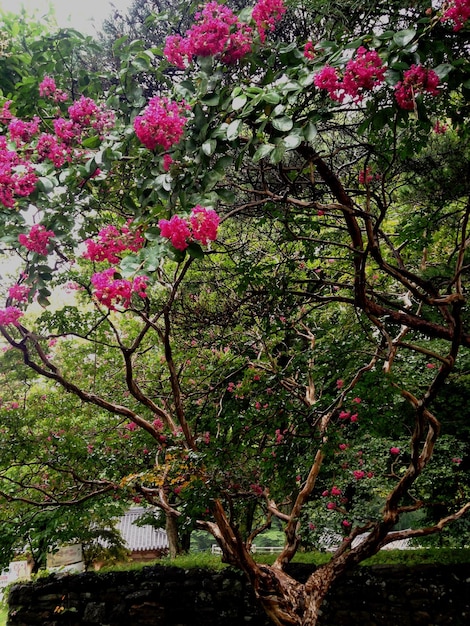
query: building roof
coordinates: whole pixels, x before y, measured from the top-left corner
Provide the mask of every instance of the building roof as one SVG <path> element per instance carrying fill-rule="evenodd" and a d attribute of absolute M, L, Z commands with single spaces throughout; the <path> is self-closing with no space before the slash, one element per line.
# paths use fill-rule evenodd
<path fill-rule="evenodd" d="M 139 551 L 140 552 L 168 548 L 168 541 L 166 532 L 162 529 L 156 528 L 150 525 L 139 526 L 134 523 L 145 514 L 152 511 L 143 507 L 131 507 L 115 526 L 120 531 L 127 548 L 133 552 Z"/>

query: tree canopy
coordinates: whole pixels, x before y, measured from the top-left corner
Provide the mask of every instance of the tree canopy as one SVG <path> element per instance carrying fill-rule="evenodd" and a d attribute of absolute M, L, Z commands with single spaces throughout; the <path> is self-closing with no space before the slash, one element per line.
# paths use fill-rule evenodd
<path fill-rule="evenodd" d="M 315 625 L 324 593 L 339 575 L 397 538 L 421 538 L 437 534 L 453 522 L 464 527 L 469 501 L 466 433 L 469 330 L 467 309 L 469 184 L 468 157 L 468 2 L 458 0 L 433 10 L 428 4 L 350 3 L 349 10 L 291 6 L 289 10 L 306 28 L 282 33 L 286 10 L 281 0 L 262 0 L 238 12 L 211 1 L 188 24 L 153 43 L 122 36 L 113 43 L 113 64 L 99 68 L 97 44 L 70 30 L 36 38 L 20 49 L 13 36 L 10 51 L 1 58 L 2 94 L 0 153 L 0 236 L 5 254 L 19 269 L 5 288 L 5 306 L 0 311 L 0 330 L 4 339 L 2 429 L 7 450 L 0 472 L 0 495 L 9 506 L 55 512 L 59 521 L 62 507 L 80 507 L 98 497 L 105 513 L 116 502 L 144 501 L 163 510 L 173 552 L 184 535 L 196 528 L 212 533 L 226 560 L 244 570 L 273 623 Z M 330 562 L 318 568 L 304 585 L 287 575 L 284 569 L 301 545 L 318 546 L 326 529 L 343 537 Z M 255 563 L 250 550 L 253 541 L 275 519 L 282 523 L 287 543 L 272 567 Z"/>

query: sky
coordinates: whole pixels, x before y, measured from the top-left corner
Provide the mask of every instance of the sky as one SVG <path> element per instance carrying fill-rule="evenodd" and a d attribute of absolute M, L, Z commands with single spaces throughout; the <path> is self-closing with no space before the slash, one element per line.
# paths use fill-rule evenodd
<path fill-rule="evenodd" d="M 29 13 L 39 12 L 39 15 L 47 13 L 50 6 L 54 8 L 57 22 L 60 27 L 72 27 L 86 34 L 93 35 L 99 32 L 102 21 L 112 13 L 113 7 L 120 10 L 124 10 L 132 4 L 132 0 L 0 0 L 0 9 L 14 13 L 19 13 L 23 5 Z"/>

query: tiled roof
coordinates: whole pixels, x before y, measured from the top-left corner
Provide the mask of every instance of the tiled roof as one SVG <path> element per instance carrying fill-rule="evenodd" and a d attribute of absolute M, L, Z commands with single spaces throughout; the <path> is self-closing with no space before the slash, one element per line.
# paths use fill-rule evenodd
<path fill-rule="evenodd" d="M 137 520 L 145 513 L 150 511 L 142 507 L 133 507 L 120 519 L 116 526 L 121 533 L 127 548 L 131 551 L 144 551 L 161 549 L 168 547 L 168 541 L 166 532 L 162 529 L 157 529 L 149 525 L 139 526 L 134 523 Z"/>

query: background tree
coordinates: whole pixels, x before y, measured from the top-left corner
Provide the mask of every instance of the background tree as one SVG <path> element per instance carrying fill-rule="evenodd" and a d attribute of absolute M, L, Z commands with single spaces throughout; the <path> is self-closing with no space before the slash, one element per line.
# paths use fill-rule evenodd
<path fill-rule="evenodd" d="M 434 191 L 459 171 L 449 146 L 467 152 L 468 55 L 463 43 L 467 16 L 465 2 L 419 15 L 403 12 L 390 29 L 358 34 L 355 40 L 271 42 L 268 37 L 285 12 L 282 4 L 262 1 L 239 19 L 224 6 L 205 7 L 190 30 L 168 40 L 152 80 L 174 96 L 155 95 L 144 108 L 143 88 L 132 83 L 140 71 L 153 69 L 156 56 L 135 43 L 115 46 L 123 58 L 118 84 L 106 82 L 106 104 L 81 96 L 69 105 L 67 88 L 46 77 L 39 83 L 38 119 L 15 119 L 15 102 L 4 104 L 2 158 L 7 175 L 3 184 L 4 239 L 26 263 L 0 314 L 2 336 L 29 369 L 98 411 L 113 442 L 130 430 L 129 441 L 147 441 L 145 459 L 107 465 L 102 476 L 92 476 L 92 465 L 79 464 L 79 473 L 62 471 L 62 484 L 38 485 L 27 466 L 14 479 L 39 506 L 52 497 L 55 508 L 118 487 L 159 507 L 165 514 L 174 546 L 180 530 L 195 527 L 212 532 L 226 560 L 245 571 L 273 623 L 315 625 L 322 600 L 334 579 L 397 537 L 391 534 L 405 514 L 411 527 L 397 531 L 401 539 L 433 535 L 469 511 L 464 446 L 442 437 L 438 403 L 448 384 L 466 371 L 467 324 L 465 279 L 468 238 L 468 188 L 466 175 L 453 193 Z M 304 537 L 311 543 L 324 524 L 340 529 L 345 538 L 328 564 L 319 567 L 303 585 L 284 572 Z M 286 547 L 271 567 L 254 562 L 249 545 L 274 517 L 284 524 Z M 433 180 L 434 197 L 428 201 L 425 176 L 413 183 L 413 174 L 435 155 L 447 155 L 445 173 Z M 451 490 L 445 508 L 438 507 L 427 471 L 440 451 L 442 463 L 437 470 Z M 76 299 L 58 311 L 50 308 L 52 286 L 63 291 L 72 280 Z M 39 315 L 26 305 L 34 296 L 46 310 Z M 216 25 L 225 36 L 208 37 Z M 82 432 L 67 428 L 65 438 Z M 461 457 L 449 457 L 454 444 Z M 353 548 L 352 540 L 368 532 Z"/>

